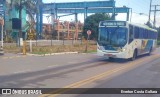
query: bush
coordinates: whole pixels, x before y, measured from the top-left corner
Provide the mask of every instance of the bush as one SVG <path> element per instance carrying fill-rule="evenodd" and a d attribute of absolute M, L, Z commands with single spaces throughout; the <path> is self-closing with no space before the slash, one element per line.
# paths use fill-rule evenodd
<path fill-rule="evenodd" d="M 158 45 L 160 45 L 160 39 L 158 39 L 157 42 Z"/>

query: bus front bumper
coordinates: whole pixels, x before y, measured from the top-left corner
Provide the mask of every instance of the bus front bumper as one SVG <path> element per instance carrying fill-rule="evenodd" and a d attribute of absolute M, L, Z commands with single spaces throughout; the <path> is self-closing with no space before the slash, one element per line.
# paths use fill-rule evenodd
<path fill-rule="evenodd" d="M 97 55 L 100 56 L 110 58 L 108 57 L 113 58 L 119 58 L 128 59 L 127 54 L 124 52 L 117 52 L 113 53 L 105 52 L 98 50 L 97 51 Z"/>

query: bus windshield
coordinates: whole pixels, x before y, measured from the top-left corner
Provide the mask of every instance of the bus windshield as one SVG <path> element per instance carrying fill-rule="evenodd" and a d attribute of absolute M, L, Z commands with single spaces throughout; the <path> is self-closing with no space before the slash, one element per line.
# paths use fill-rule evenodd
<path fill-rule="evenodd" d="M 123 47 L 127 42 L 127 28 L 123 27 L 101 27 L 100 26 L 99 31 L 98 43 L 103 46 L 110 45 L 114 46 L 115 47 Z"/>

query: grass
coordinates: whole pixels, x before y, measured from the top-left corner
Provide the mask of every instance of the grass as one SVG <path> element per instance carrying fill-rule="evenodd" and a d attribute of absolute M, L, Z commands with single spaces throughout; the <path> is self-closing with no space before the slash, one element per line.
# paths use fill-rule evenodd
<path fill-rule="evenodd" d="M 33 47 L 33 53 L 36 54 L 34 53 L 39 54 L 43 54 L 52 53 L 67 52 L 75 52 L 84 53 L 85 51 L 85 47 L 87 46 L 83 45 L 60 45 L 62 46 L 57 45 L 55 46 L 49 46 L 37 47 Z M 96 45 L 89 45 L 88 48 L 87 53 L 91 53 L 96 51 Z"/>
<path fill-rule="evenodd" d="M 90 50 L 85 53 L 94 53 L 98 51 L 96 50 Z"/>
<path fill-rule="evenodd" d="M 32 54 L 40 54 L 38 55 L 53 53 L 68 52 L 74 52 L 85 53 L 85 51 L 86 45 L 84 44 L 76 44 L 74 45 L 62 45 L 46 46 L 33 46 L 32 50 Z M 21 53 L 22 51 L 22 47 L 18 47 L 15 45 L 10 45 L 8 46 L 4 46 L 4 49 L 5 53 Z M 88 47 L 88 49 L 86 53 L 91 53 L 96 52 L 96 48 L 97 48 L 96 44 L 89 44 Z M 30 52 L 29 47 L 28 45 L 26 48 L 27 53 L 28 52 Z"/>
<path fill-rule="evenodd" d="M 16 46 L 17 45 L 7 45 L 9 46 L 4 46 L 3 49 L 5 53 L 19 53 L 21 50 L 21 48 Z"/>

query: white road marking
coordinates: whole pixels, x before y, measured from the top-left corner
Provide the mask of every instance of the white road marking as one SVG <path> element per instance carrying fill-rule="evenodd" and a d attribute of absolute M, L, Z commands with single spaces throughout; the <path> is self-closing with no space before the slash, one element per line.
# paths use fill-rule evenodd
<path fill-rule="evenodd" d="M 22 71 L 18 71 L 14 72 L 14 74 L 25 73 L 30 72 L 30 70 L 24 70 Z"/>
<path fill-rule="evenodd" d="M 49 66 L 46 67 L 49 68 L 60 66 L 58 65 L 51 65 Z"/>
<path fill-rule="evenodd" d="M 73 61 L 71 62 L 67 62 L 70 64 L 74 64 L 79 62 Z"/>

